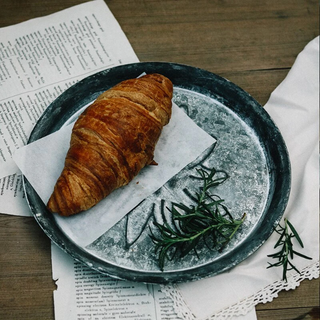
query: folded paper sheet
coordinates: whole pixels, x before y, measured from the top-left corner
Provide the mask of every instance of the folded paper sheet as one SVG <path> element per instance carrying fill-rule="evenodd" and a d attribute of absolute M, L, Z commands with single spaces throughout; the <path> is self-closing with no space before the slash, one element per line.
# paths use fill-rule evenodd
<path fill-rule="evenodd" d="M 163 130 L 157 145 L 154 158 L 158 165 L 146 167 L 126 186 L 115 191 L 94 207 L 81 214 L 65 218 L 55 214 L 56 221 L 65 233 L 80 246 L 86 246 L 95 240 L 109 229 L 127 213 L 144 199 L 155 191 L 188 164 L 197 158 L 200 154 L 214 143 L 215 139 L 209 135 L 194 123 L 180 108 L 173 104 L 172 118 L 167 126 Z M 71 124 L 50 135 L 17 150 L 13 157 L 18 166 L 44 202 L 47 203 L 55 183 L 63 168 L 65 156 L 68 150 L 72 125 Z"/>
<path fill-rule="evenodd" d="M 304 243 L 305 248 L 300 250 L 299 244 L 295 243 L 297 251 L 313 258 L 312 261 L 296 257 L 293 264 L 301 271 L 306 268 L 306 272 L 297 278 L 297 273 L 293 271 L 288 272 L 288 283 L 281 281 L 282 275 L 281 268 L 266 269 L 270 260 L 267 255 L 275 252 L 273 247 L 279 237 L 275 232 L 264 245 L 253 255 L 231 270 L 217 276 L 192 283 L 180 284 L 175 287 L 170 286 L 165 288 L 168 294 L 175 300 L 176 310 L 180 316 L 187 320 L 202 319 L 222 319 L 231 318 L 249 312 L 257 303 L 270 301 L 283 289 L 287 290 L 296 288 L 302 279 L 319 277 L 319 204 L 319 151 L 318 147 L 319 131 L 319 37 L 310 42 L 298 57 L 287 77 L 272 94 L 265 107 L 279 128 L 287 144 L 292 166 L 292 188 L 288 206 L 284 216 L 288 218 L 296 228 Z"/>

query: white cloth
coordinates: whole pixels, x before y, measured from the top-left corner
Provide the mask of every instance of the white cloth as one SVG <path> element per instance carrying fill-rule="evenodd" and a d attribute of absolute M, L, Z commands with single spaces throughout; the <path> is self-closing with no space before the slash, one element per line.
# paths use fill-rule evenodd
<path fill-rule="evenodd" d="M 258 251 L 236 267 L 229 271 L 214 277 L 194 282 L 165 287 L 166 292 L 174 299 L 177 313 L 184 319 L 224 319 L 247 313 L 259 302 L 271 301 L 283 289 L 294 289 L 304 277 L 310 279 L 319 277 L 319 193 L 319 154 L 318 149 L 319 129 L 318 125 L 319 115 L 319 36 L 307 45 L 303 51 L 298 56 L 292 68 L 284 81 L 275 89 L 265 107 L 268 112 L 280 130 L 286 142 L 291 160 L 292 180 L 291 192 L 288 205 L 284 215 L 295 226 L 305 245 L 304 250 L 296 244 L 295 250 L 313 258 L 312 261 L 297 257 L 292 263 L 303 273 L 299 275 L 293 271 L 288 272 L 288 283 L 282 281 L 282 267 L 266 269 L 268 262 L 276 262 L 266 256 L 275 252 L 273 247 L 279 237 L 275 232 Z"/>

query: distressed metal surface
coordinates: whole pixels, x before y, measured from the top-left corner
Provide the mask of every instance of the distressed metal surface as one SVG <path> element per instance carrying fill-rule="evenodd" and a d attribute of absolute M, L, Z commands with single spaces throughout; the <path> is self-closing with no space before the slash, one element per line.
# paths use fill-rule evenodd
<path fill-rule="evenodd" d="M 30 137 L 29 143 L 58 129 L 71 119 L 75 113 L 104 90 L 125 79 L 138 76 L 143 72 L 159 72 L 169 77 L 174 83 L 174 101 L 202 128 L 217 139 L 217 143 L 175 176 L 154 194 L 149 197 L 111 229 L 85 249 L 72 242 L 61 230 L 26 180 L 25 185 L 28 201 L 36 219 L 47 235 L 59 246 L 75 258 L 97 270 L 118 278 L 147 282 L 162 283 L 193 280 L 220 273 L 238 264 L 259 248 L 272 232 L 274 226 L 280 220 L 287 203 L 290 187 L 290 164 L 285 144 L 280 133 L 270 118 L 260 105 L 248 94 L 230 82 L 207 71 L 186 66 L 168 63 L 139 63 L 114 68 L 101 72 L 82 81 L 69 89 L 50 106 L 38 123 Z M 185 187 L 195 190 L 198 186 L 189 176 L 201 165 L 226 171 L 230 176 L 228 180 L 217 188 L 215 193 L 222 197 L 233 216 L 239 219 L 245 211 L 248 216 L 242 228 L 222 253 L 210 251 L 205 247 L 199 250 L 200 258 L 194 255 L 188 255 L 183 259 L 168 263 L 164 272 L 159 270 L 153 244 L 149 237 L 149 227 L 154 219 L 161 221 L 160 207 L 162 198 L 169 205 L 170 201 L 190 202 L 182 191 Z"/>

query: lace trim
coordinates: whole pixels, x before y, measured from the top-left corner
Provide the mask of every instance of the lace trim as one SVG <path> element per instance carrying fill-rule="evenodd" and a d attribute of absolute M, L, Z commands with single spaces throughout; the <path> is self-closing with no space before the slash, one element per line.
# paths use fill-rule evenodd
<path fill-rule="evenodd" d="M 288 278 L 288 282 L 280 280 L 273 283 L 264 288 L 253 295 L 229 307 L 224 309 L 213 315 L 203 320 L 223 320 L 237 316 L 244 315 L 251 311 L 253 307 L 258 304 L 263 303 L 271 302 L 274 298 L 278 297 L 278 293 L 283 290 L 291 290 L 297 288 L 303 280 L 307 279 L 310 280 L 319 278 L 319 260 L 313 264 L 306 267 L 300 273 L 297 273 Z M 196 316 L 192 312 L 186 304 L 179 290 L 176 286 L 161 286 L 162 291 L 173 300 L 174 310 L 181 319 L 190 320 L 197 320 Z"/>

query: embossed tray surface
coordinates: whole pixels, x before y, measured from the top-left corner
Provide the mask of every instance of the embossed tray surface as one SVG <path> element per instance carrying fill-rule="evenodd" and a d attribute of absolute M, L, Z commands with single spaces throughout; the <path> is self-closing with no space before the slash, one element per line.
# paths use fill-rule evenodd
<path fill-rule="evenodd" d="M 264 109 L 247 93 L 229 81 L 207 71 L 184 65 L 169 63 L 151 62 L 153 63 L 137 63 L 115 67 L 98 73 L 79 82 L 68 89 L 49 106 L 37 123 L 29 138 L 29 143 L 54 132 L 70 121 L 83 107 L 94 100 L 99 94 L 123 80 L 136 77 L 144 73 L 160 73 L 172 80 L 174 87 L 174 102 L 181 108 L 206 132 L 216 138 L 217 142 L 170 180 L 156 192 L 147 198 L 129 213 L 113 227 L 91 244 L 83 247 L 74 242 L 62 231 L 54 217 L 46 208 L 28 181 L 24 179 L 26 197 L 33 215 L 43 230 L 52 241 L 75 259 L 104 274 L 121 279 L 154 283 L 163 283 L 189 281 L 215 275 L 235 266 L 256 251 L 268 238 L 281 218 L 287 204 L 290 190 L 290 163 L 286 147 L 280 132 Z M 172 201 L 191 202 L 182 191 L 186 187 L 192 191 L 199 187 L 189 178 L 200 165 L 226 171 L 230 177 L 225 182 L 216 188 L 215 193 L 225 200 L 225 204 L 235 218 L 240 218 L 245 211 L 247 216 L 241 228 L 232 240 L 221 253 L 209 249 L 205 246 L 199 248 L 198 255 L 190 254 L 181 259 L 170 261 L 165 265 L 164 271 L 159 270 L 157 253 L 149 235 L 149 227 L 153 226 L 154 219 L 161 221 L 161 198 L 167 206 Z"/>

